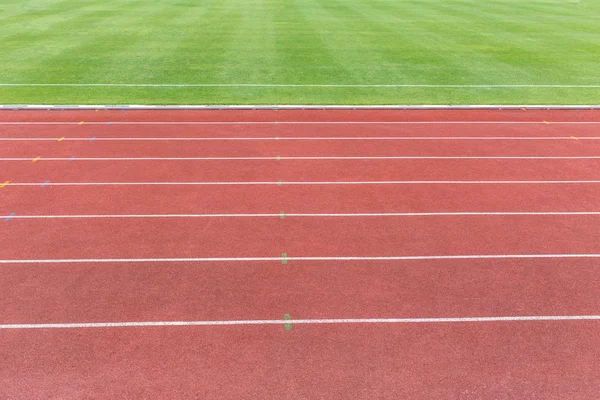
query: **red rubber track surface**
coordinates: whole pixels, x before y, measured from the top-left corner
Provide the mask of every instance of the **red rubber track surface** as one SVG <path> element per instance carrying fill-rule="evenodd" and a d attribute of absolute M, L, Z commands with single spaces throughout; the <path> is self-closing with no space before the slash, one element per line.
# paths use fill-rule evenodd
<path fill-rule="evenodd" d="M 600 181 L 600 159 L 387 159 L 289 160 L 284 157 L 380 156 L 585 157 L 600 155 L 600 110 L 331 110 L 193 111 L 85 110 L 79 111 L 0 111 L 0 186 L 0 256 L 0 260 L 272 257 L 270 261 L 122 262 L 90 263 L 0 263 L 0 398 L 16 399 L 145 398 L 294 399 L 592 399 L 600 398 L 600 320 L 579 320 L 425 323 L 292 324 L 291 331 L 280 325 L 104 327 L 49 329 L 5 328 L 10 325 L 130 322 L 282 320 L 285 313 L 296 319 L 439 318 L 600 315 L 600 258 L 483 259 L 300 261 L 292 257 L 354 257 L 473 255 L 600 254 L 600 215 L 589 214 L 600 211 L 600 183 L 490 183 L 338 184 L 347 181 Z M 416 212 L 585 212 L 577 215 L 296 216 L 292 214 L 412 213 Z M 259 185 L 135 185 L 76 186 L 72 183 L 163 182 L 266 182 Z M 273 157 L 269 160 L 81 160 L 87 157 L 113 158 L 168 157 Z M 115 218 L 124 214 L 270 214 L 258 216 Z M 127 138 L 264 138 L 257 140 L 131 140 Z M 105 215 L 101 218 L 22 218 L 22 216 Z M 295 185 L 288 182 L 334 182 L 327 185 Z M 407 140 L 367 140 L 380 137 L 403 137 Z M 282 265 L 282 252 L 292 259 Z M 339 140 L 307 140 L 328 137 Z"/>

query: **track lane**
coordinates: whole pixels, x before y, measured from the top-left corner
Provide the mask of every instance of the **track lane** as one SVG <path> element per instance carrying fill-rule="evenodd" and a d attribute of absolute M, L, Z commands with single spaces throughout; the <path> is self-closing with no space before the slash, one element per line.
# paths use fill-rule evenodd
<path fill-rule="evenodd" d="M 5 289 L 0 294 L 0 301 L 4 308 L 0 324 L 104 322 L 256 320 L 283 318 L 279 313 L 290 313 L 295 319 L 312 318 L 419 318 L 542 315 L 595 315 L 600 305 L 600 295 L 595 289 L 600 283 L 598 262 L 592 259 L 558 259 L 540 260 L 509 259 L 505 260 L 455 260 L 371 262 L 343 261 L 314 261 L 284 265 L 272 262 L 220 263 L 202 263 L 90 264 L 2 265 L 0 281 Z"/>
<path fill-rule="evenodd" d="M 42 158 L 36 162 L 24 161 L 4 163 L 0 180 L 16 183 L 71 182 L 268 182 L 275 184 L 280 180 L 284 182 L 323 181 L 343 182 L 348 181 L 388 181 L 455 180 L 459 181 L 532 180 L 600 180 L 600 159 L 571 160 L 542 160 L 538 159 L 500 160 L 346 160 L 229 160 L 200 162 L 196 161 L 115 161 L 111 162 L 95 161 L 46 161 Z"/>
<path fill-rule="evenodd" d="M 274 120 L 257 123 L 224 123 L 168 121 L 158 124 L 141 120 L 125 120 L 120 122 L 107 119 L 80 124 L 76 122 L 55 124 L 3 124 L 0 118 L 0 138 L 48 138 L 56 140 L 65 136 L 64 144 L 73 137 L 88 140 L 94 137 L 100 138 L 266 138 L 270 140 L 301 137 L 310 139 L 324 137 L 350 138 L 363 137 L 367 138 L 380 137 L 530 137 L 538 138 L 555 137 L 600 137 L 600 123 L 557 123 L 545 124 L 541 120 L 524 123 L 482 123 L 468 123 L 461 121 L 431 124 L 426 121 L 415 121 L 408 123 L 396 120 L 385 123 L 361 123 L 353 124 L 351 119 L 345 123 L 322 124 L 302 123 L 275 123 Z"/>
<path fill-rule="evenodd" d="M 600 215 L 582 216 L 466 216 L 422 217 L 300 218 L 296 217 L 263 219 L 241 218 L 179 219 L 80 219 L 44 220 L 12 219 L 3 226 L 5 236 L 0 253 L 0 259 L 73 259 L 112 258 L 265 257 L 279 257 L 284 252 L 290 257 L 383 256 L 519 254 L 575 254 L 600 253 Z"/>
<path fill-rule="evenodd" d="M 43 187 L 13 186 L 9 185 L 0 191 L 0 216 L 6 216 L 13 212 L 19 215 L 117 214 L 196 214 L 277 213 L 281 211 L 288 213 L 376 213 L 411 212 L 563 212 L 600 211 L 600 185 L 570 185 L 566 191 L 564 185 L 417 185 L 337 186 L 208 186 L 193 190 L 188 187 L 175 186 L 169 187 L 126 186 L 117 188 L 96 186 L 83 187 L 49 186 Z"/>
<path fill-rule="evenodd" d="M 335 109 L 307 110 L 297 109 L 290 110 L 282 109 L 276 111 L 272 109 L 260 110 L 187 110 L 183 109 L 146 110 L 122 108 L 109 110 L 20 110 L 2 110 L 0 116 L 2 121 L 47 121 L 51 122 L 62 121 L 71 121 L 75 123 L 82 121 L 130 121 L 134 120 L 145 121 L 156 121 L 160 119 L 164 121 L 227 121 L 231 122 L 242 121 L 362 121 L 430 121 L 435 122 L 456 121 L 530 121 L 534 122 L 551 121 L 600 121 L 600 110 L 594 109 L 571 110 L 567 109 L 470 109 L 422 109 L 418 110 L 404 109 Z"/>
<path fill-rule="evenodd" d="M 468 140 L 452 141 L 412 140 L 408 141 L 396 140 L 367 141 L 333 140 L 298 141 L 272 139 L 263 141 L 250 140 L 236 141 L 163 141 L 159 142 L 147 141 L 54 141 L 50 142 L 32 141 L 0 141 L 0 163 L 4 164 L 6 158 L 26 158 L 30 160 L 38 156 L 44 158 L 69 158 L 74 156 L 80 159 L 85 157 L 118 158 L 170 157 L 175 158 L 198 157 L 313 157 L 358 157 L 363 156 L 380 157 L 384 156 L 405 157 L 431 156 L 436 157 L 545 157 L 567 156 L 574 157 L 595 156 L 600 157 L 600 140 L 514 140 Z"/>
<path fill-rule="evenodd" d="M 174 397 L 292 399 L 299 398 L 354 398 L 358 399 L 437 398 L 531 398 L 537 396 L 544 399 L 595 398 L 598 392 L 596 382 L 600 376 L 595 364 L 600 355 L 597 344 L 600 339 L 597 322 L 537 322 L 531 323 L 450 324 L 402 326 L 295 326 L 290 332 L 276 326 L 261 327 L 171 328 L 25 331 L 0 332 L 0 339 L 5 345 L 5 357 L 11 360 L 0 373 L 0 380 L 13 382 L 0 388 L 5 397 L 23 396 L 36 399 L 42 393 L 64 399 L 87 397 Z M 20 377 L 17 385 L 13 384 L 15 375 Z"/>

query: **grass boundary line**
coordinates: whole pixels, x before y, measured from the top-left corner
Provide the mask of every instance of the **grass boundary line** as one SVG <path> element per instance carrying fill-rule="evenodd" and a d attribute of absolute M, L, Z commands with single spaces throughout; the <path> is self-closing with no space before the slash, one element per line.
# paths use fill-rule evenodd
<path fill-rule="evenodd" d="M 600 109 L 600 104 L 594 105 L 483 105 L 145 105 L 141 104 L 105 105 L 55 105 L 33 104 L 0 104 L 0 110 L 88 110 L 92 109 L 117 110 L 121 109 L 150 110 L 271 110 L 275 109 L 290 110 L 442 110 L 446 109 L 457 110 L 482 109 L 515 110 L 519 109 L 534 110 L 593 110 Z"/>

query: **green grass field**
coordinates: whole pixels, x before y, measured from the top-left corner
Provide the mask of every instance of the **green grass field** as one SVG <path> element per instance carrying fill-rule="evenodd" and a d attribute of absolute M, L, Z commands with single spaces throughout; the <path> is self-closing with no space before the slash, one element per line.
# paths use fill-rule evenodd
<path fill-rule="evenodd" d="M 0 103 L 5 104 L 600 104 L 600 85 L 600 68 L 600 0 L 110 0 L 3 0 L 0 4 Z M 459 87 L 245 86 L 143 87 L 104 86 L 10 86 L 6 84 L 230 84 L 365 85 L 380 84 L 455 85 Z M 466 87 L 460 85 L 533 85 L 526 87 Z M 539 87 L 535 85 L 581 85 L 589 87 Z"/>

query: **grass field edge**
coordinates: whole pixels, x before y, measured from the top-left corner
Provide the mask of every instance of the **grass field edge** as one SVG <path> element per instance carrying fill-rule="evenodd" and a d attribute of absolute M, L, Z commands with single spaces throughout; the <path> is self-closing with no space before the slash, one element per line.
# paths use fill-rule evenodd
<path fill-rule="evenodd" d="M 82 110 L 97 109 L 116 110 L 120 109 L 153 110 L 261 110 L 284 109 L 317 110 L 321 109 L 336 110 L 350 109 L 353 110 L 368 109 L 377 110 L 444 109 L 545 109 L 551 110 L 556 109 L 584 109 L 589 110 L 596 109 L 600 109 L 600 104 L 596 105 L 483 105 L 479 104 L 475 105 L 134 105 L 43 105 L 39 104 L 17 105 L 9 105 L 0 105 L 0 110 Z"/>

